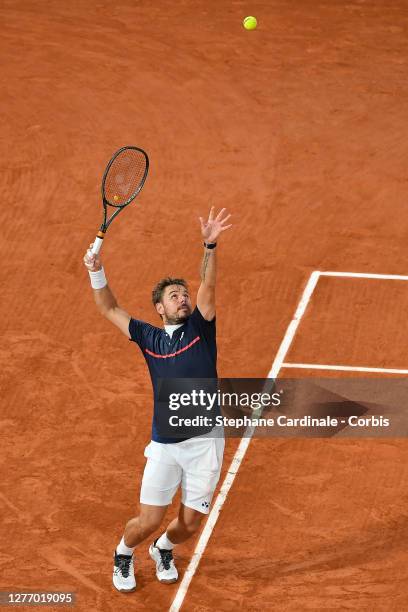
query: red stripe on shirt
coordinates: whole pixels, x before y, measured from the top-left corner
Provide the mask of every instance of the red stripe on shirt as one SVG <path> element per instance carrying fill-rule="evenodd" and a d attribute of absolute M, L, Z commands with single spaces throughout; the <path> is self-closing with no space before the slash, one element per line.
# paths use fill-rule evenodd
<path fill-rule="evenodd" d="M 153 352 L 146 348 L 145 349 L 146 353 L 153 357 L 158 358 L 166 359 L 167 358 L 173 357 L 187 350 L 200 340 L 200 336 L 198 336 L 192 340 L 189 344 L 175 352 L 170 354 L 164 355 L 157 354 Z"/>

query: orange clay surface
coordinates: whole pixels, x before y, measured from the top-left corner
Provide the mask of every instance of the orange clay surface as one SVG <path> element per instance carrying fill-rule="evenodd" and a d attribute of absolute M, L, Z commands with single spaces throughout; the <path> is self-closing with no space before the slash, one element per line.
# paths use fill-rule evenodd
<path fill-rule="evenodd" d="M 1 399 L 0 590 L 75 591 L 78 611 L 168 610 L 179 585 L 158 585 L 145 543 L 137 551 L 138 591 L 128 596 L 117 593 L 111 585 L 112 555 L 127 520 L 138 512 L 138 494 L 151 425 L 151 389 L 141 353 L 97 313 L 81 257 L 100 224 L 99 182 L 105 165 L 114 150 L 128 143 L 144 147 L 151 157 L 151 171 L 141 197 L 109 228 L 102 255 L 109 282 L 120 304 L 134 316 L 158 324 L 149 300 L 152 285 L 165 274 L 183 275 L 197 292 L 201 244 L 197 217 L 207 213 L 210 204 L 232 211 L 234 226 L 220 239 L 217 302 L 220 376 L 266 377 L 310 272 L 314 269 L 407 274 L 408 16 L 404 0 L 272 0 L 249 5 L 242 1 L 78 1 L 4 0 L 0 9 L 2 70 L 1 193 L 1 324 L 0 369 Z M 408 446 L 404 439 L 273 439 L 253 439 L 183 604 L 186 611 L 335 610 L 408 610 Z M 287 358 L 293 362 L 408 368 L 408 283 L 337 279 L 321 279 Z M 176 561 L 182 575 L 198 538 L 176 549 Z M 247 33 L 240 24 L 249 11 L 258 18 L 258 29 Z M 224 473 L 238 442 L 228 440 Z M 317 375 L 302 369 L 300 376 Z"/>

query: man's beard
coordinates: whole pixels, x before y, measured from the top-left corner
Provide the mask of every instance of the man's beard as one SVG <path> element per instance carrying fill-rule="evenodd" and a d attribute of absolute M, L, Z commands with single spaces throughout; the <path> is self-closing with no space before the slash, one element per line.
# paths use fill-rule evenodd
<path fill-rule="evenodd" d="M 183 323 L 188 319 L 191 314 L 191 311 L 189 307 L 186 307 L 187 309 L 170 316 L 165 313 L 167 324 L 171 325 L 175 325 Z"/>

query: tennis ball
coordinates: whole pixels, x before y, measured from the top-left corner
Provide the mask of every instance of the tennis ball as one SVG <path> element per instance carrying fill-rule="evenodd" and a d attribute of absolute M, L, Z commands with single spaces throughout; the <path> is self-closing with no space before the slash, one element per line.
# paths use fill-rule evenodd
<path fill-rule="evenodd" d="M 243 21 L 243 25 L 245 29 L 249 30 L 253 30 L 256 29 L 257 25 L 257 19 L 253 16 L 247 16 Z"/>
<path fill-rule="evenodd" d="M 116 195 L 115 194 L 113 198 L 115 202 L 119 200 L 119 197 Z"/>

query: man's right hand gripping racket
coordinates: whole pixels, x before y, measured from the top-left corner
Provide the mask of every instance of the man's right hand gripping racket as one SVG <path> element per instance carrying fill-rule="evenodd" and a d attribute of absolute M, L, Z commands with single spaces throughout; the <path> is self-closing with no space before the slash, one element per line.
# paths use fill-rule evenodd
<path fill-rule="evenodd" d="M 118 150 L 109 162 L 105 170 L 102 181 L 102 199 L 104 211 L 104 216 L 103 221 L 93 244 L 92 251 L 95 254 L 99 253 L 107 229 L 115 217 L 127 206 L 133 201 L 140 192 L 145 182 L 148 173 L 149 165 L 149 161 L 147 153 L 140 148 L 133 146 L 126 146 Z M 108 219 L 108 205 L 116 209 Z"/>

